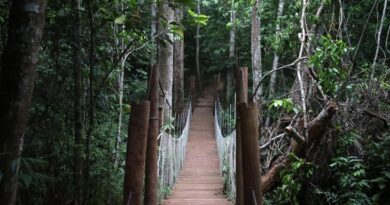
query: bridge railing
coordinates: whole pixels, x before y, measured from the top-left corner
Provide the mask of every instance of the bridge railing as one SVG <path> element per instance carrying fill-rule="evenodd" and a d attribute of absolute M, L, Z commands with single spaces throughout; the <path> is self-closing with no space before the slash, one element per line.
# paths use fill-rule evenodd
<path fill-rule="evenodd" d="M 215 134 L 217 145 L 218 153 L 220 164 L 220 168 L 222 175 L 224 178 L 224 186 L 227 196 L 230 200 L 235 201 L 236 195 L 235 171 L 236 169 L 236 132 L 233 125 L 231 124 L 235 124 L 235 122 L 230 124 L 227 129 L 226 121 L 231 121 L 233 119 L 229 119 L 231 117 L 235 120 L 235 113 L 229 110 L 229 115 L 228 119 L 223 119 L 227 117 L 222 116 L 224 112 L 222 108 L 218 96 L 215 101 L 214 118 Z M 232 130 L 228 135 L 226 130 Z"/>
<path fill-rule="evenodd" d="M 191 119 L 192 113 L 192 107 L 191 103 L 187 103 L 187 108 L 185 112 L 172 118 L 172 121 L 168 121 L 169 125 L 162 125 L 170 128 L 166 130 L 162 129 L 162 130 L 159 136 L 159 144 L 158 167 L 158 176 L 159 182 L 158 197 L 159 201 L 165 198 L 170 192 L 178 177 L 181 170 L 183 166 L 186 152 Z"/>

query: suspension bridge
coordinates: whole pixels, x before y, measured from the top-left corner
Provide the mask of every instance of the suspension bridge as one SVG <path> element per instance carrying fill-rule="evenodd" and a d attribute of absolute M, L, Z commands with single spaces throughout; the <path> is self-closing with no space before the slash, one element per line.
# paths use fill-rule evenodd
<path fill-rule="evenodd" d="M 229 109 L 223 110 L 217 93 L 217 85 L 206 88 L 200 97 L 190 99 L 183 113 L 175 114 L 160 85 L 161 94 L 160 98 L 159 117 L 156 117 L 156 109 L 150 111 L 152 117 L 149 118 L 149 101 L 145 101 L 135 107 L 130 120 L 124 189 L 124 205 L 141 205 L 143 194 L 144 204 L 151 205 L 159 204 L 166 205 L 224 205 L 241 204 L 256 205 L 261 204 L 260 175 L 260 164 L 258 144 L 258 119 L 256 103 L 246 103 L 248 92 L 243 85 L 237 94 L 238 105 L 230 106 Z M 146 137 L 149 134 L 156 136 L 147 139 L 148 150 L 156 150 L 156 152 L 151 152 L 146 156 L 151 162 L 154 157 L 156 163 L 150 163 L 145 169 Z M 242 84 L 247 84 L 247 79 L 244 68 L 240 75 Z M 155 77 L 151 91 L 158 89 L 158 78 Z M 152 91 L 154 97 L 151 101 L 156 105 L 157 93 Z M 193 93 L 195 86 L 191 86 L 189 93 Z M 143 185 L 144 172 L 145 170 L 145 185 Z M 162 116 L 166 112 L 171 116 Z M 240 116 L 236 123 L 236 115 Z M 152 124 L 148 124 L 149 119 Z M 158 126 L 156 123 L 159 118 Z"/>
<path fill-rule="evenodd" d="M 132 145 L 127 153 L 124 189 L 124 205 L 142 205 L 142 194 L 146 205 L 199 205 L 203 204 L 212 205 L 262 205 L 262 193 L 272 186 L 282 169 L 290 163 L 289 158 L 284 155 L 279 156 L 273 166 L 265 165 L 268 172 L 261 177 L 259 143 L 259 124 L 258 105 L 253 99 L 249 100 L 247 68 L 240 68 L 236 81 L 236 91 L 234 105 L 224 110 L 220 103 L 216 86 L 207 88 L 195 103 L 192 97 L 183 113 L 168 118 L 173 119 L 173 123 L 167 127 L 161 122 L 156 125 L 157 120 L 166 118 L 162 116 L 164 109 L 170 109 L 168 113 L 173 113 L 171 107 L 164 94 L 160 106 L 160 117 L 155 117 L 157 106 L 154 106 L 154 114 L 149 117 L 148 101 L 135 108 L 131 118 L 129 127 L 128 148 Z M 278 146 L 278 139 L 288 134 L 290 145 L 288 149 L 293 153 L 302 153 L 307 143 L 311 144 L 322 136 L 324 127 L 328 125 L 337 108 L 335 103 L 329 102 L 319 114 L 308 123 L 308 135 L 305 139 L 292 124 L 302 131 L 305 127 L 299 127 L 298 120 L 292 119 L 282 133 L 268 140 L 262 147 L 270 146 L 271 142 Z M 145 169 L 146 136 L 149 131 L 157 137 L 148 138 L 155 149 L 154 155 L 156 160 L 149 164 L 155 171 Z M 143 171 L 150 171 L 145 176 L 145 189 L 143 190 Z M 194 83 L 190 83 L 190 93 L 194 93 Z M 155 95 L 153 103 L 157 105 L 158 96 Z M 278 130 L 281 125 L 279 124 L 273 129 Z M 147 180 L 149 176 L 155 180 Z M 153 123 L 148 127 L 148 121 Z M 154 190 L 148 187 L 154 185 Z M 154 78 L 157 83 L 158 78 Z"/>
<path fill-rule="evenodd" d="M 166 199 L 162 201 L 161 205 L 199 205 L 203 204 L 216 205 L 227 205 L 234 204 L 226 199 L 227 196 L 223 193 L 224 181 L 220 171 L 223 166 L 222 161 L 225 156 L 225 146 L 224 141 L 220 139 L 221 135 L 218 122 L 213 115 L 214 107 L 214 95 L 209 88 L 204 97 L 199 98 L 191 120 L 190 132 L 184 131 L 185 135 L 180 136 L 187 141 L 186 139 L 188 136 L 187 152 L 180 152 L 181 155 L 185 155 L 184 165 L 180 174 L 176 171 L 177 182 L 173 187 L 173 191 Z M 219 137 L 218 146 L 214 135 L 215 134 L 215 129 Z M 160 181 L 164 181 L 165 178 L 163 173 L 160 177 Z M 172 165 L 163 166 L 160 163 L 160 167 L 168 167 Z M 160 156 L 165 155 L 161 151 Z M 181 160 L 176 163 L 183 163 Z M 218 152 L 223 150 L 224 153 Z"/>

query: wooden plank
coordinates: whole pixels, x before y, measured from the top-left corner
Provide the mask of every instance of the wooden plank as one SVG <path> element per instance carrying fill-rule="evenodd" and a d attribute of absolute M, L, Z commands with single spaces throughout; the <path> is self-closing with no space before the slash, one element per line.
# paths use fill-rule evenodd
<path fill-rule="evenodd" d="M 198 105 L 195 109 L 193 115 L 185 162 L 183 169 L 176 185 L 175 185 L 171 194 L 168 198 L 162 201 L 161 205 L 233 205 L 225 197 L 223 193 L 223 179 L 220 173 L 219 164 L 218 153 L 214 135 L 213 106 L 213 99 L 212 94 L 198 100 Z"/>

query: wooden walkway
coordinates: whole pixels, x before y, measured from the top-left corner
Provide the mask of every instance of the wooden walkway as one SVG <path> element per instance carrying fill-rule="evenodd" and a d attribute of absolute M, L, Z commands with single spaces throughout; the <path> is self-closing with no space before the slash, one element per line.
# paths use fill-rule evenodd
<path fill-rule="evenodd" d="M 222 192 L 223 186 L 223 180 L 219 170 L 219 162 L 215 138 L 214 136 L 213 103 L 213 96 L 207 96 L 199 99 L 193 114 L 187 152 L 184 166 L 179 178 L 170 196 L 166 199 L 162 201 L 162 205 L 231 205 L 232 203 L 227 200 Z"/>

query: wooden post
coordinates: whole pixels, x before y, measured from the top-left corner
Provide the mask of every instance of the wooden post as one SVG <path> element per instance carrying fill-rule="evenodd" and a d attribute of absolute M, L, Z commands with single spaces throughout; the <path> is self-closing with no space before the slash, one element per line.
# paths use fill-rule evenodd
<path fill-rule="evenodd" d="M 258 112 L 258 108 L 257 103 L 253 102 L 248 103 L 242 103 L 238 105 L 238 110 L 240 118 L 240 127 L 242 147 L 242 158 L 244 189 L 244 205 L 262 205 L 262 195 L 260 187 L 261 180 L 261 176 L 258 141 L 259 133 L 258 127 L 259 125 Z"/>
<path fill-rule="evenodd" d="M 161 128 L 163 124 L 164 113 L 164 109 L 162 105 L 161 104 L 158 108 L 159 115 L 158 113 L 159 119 L 159 128 Z"/>
<path fill-rule="evenodd" d="M 126 162 L 124 182 L 123 203 L 125 205 L 127 205 L 129 200 L 131 204 L 136 205 L 141 205 L 142 201 L 143 185 L 145 162 L 147 139 L 149 123 L 150 105 L 150 101 L 143 101 L 141 102 L 132 104 L 132 110 L 129 125 L 127 145 Z"/>
<path fill-rule="evenodd" d="M 236 166 L 236 205 L 243 205 L 244 203 L 244 190 L 243 185 L 242 164 L 242 148 L 241 137 L 240 118 L 238 114 L 238 112 L 236 112 Z M 247 96 L 248 90 L 248 68 L 244 67 L 246 68 L 240 68 L 236 76 L 236 85 L 237 99 L 236 106 L 241 103 L 247 103 L 248 95 Z M 236 110 L 238 110 L 238 107 L 236 107 Z"/>
<path fill-rule="evenodd" d="M 153 66 L 150 73 L 149 88 L 148 98 L 150 101 L 150 109 L 149 130 L 148 134 L 146 164 L 145 174 L 146 174 L 145 180 L 145 184 L 144 205 L 157 205 L 158 173 L 158 137 L 160 129 L 162 123 L 162 119 L 163 109 L 159 110 L 159 71 L 157 66 Z"/>
<path fill-rule="evenodd" d="M 191 99 L 192 107 L 192 112 L 195 108 L 196 104 L 196 80 L 194 76 L 190 76 L 189 85 L 189 91 Z"/>

